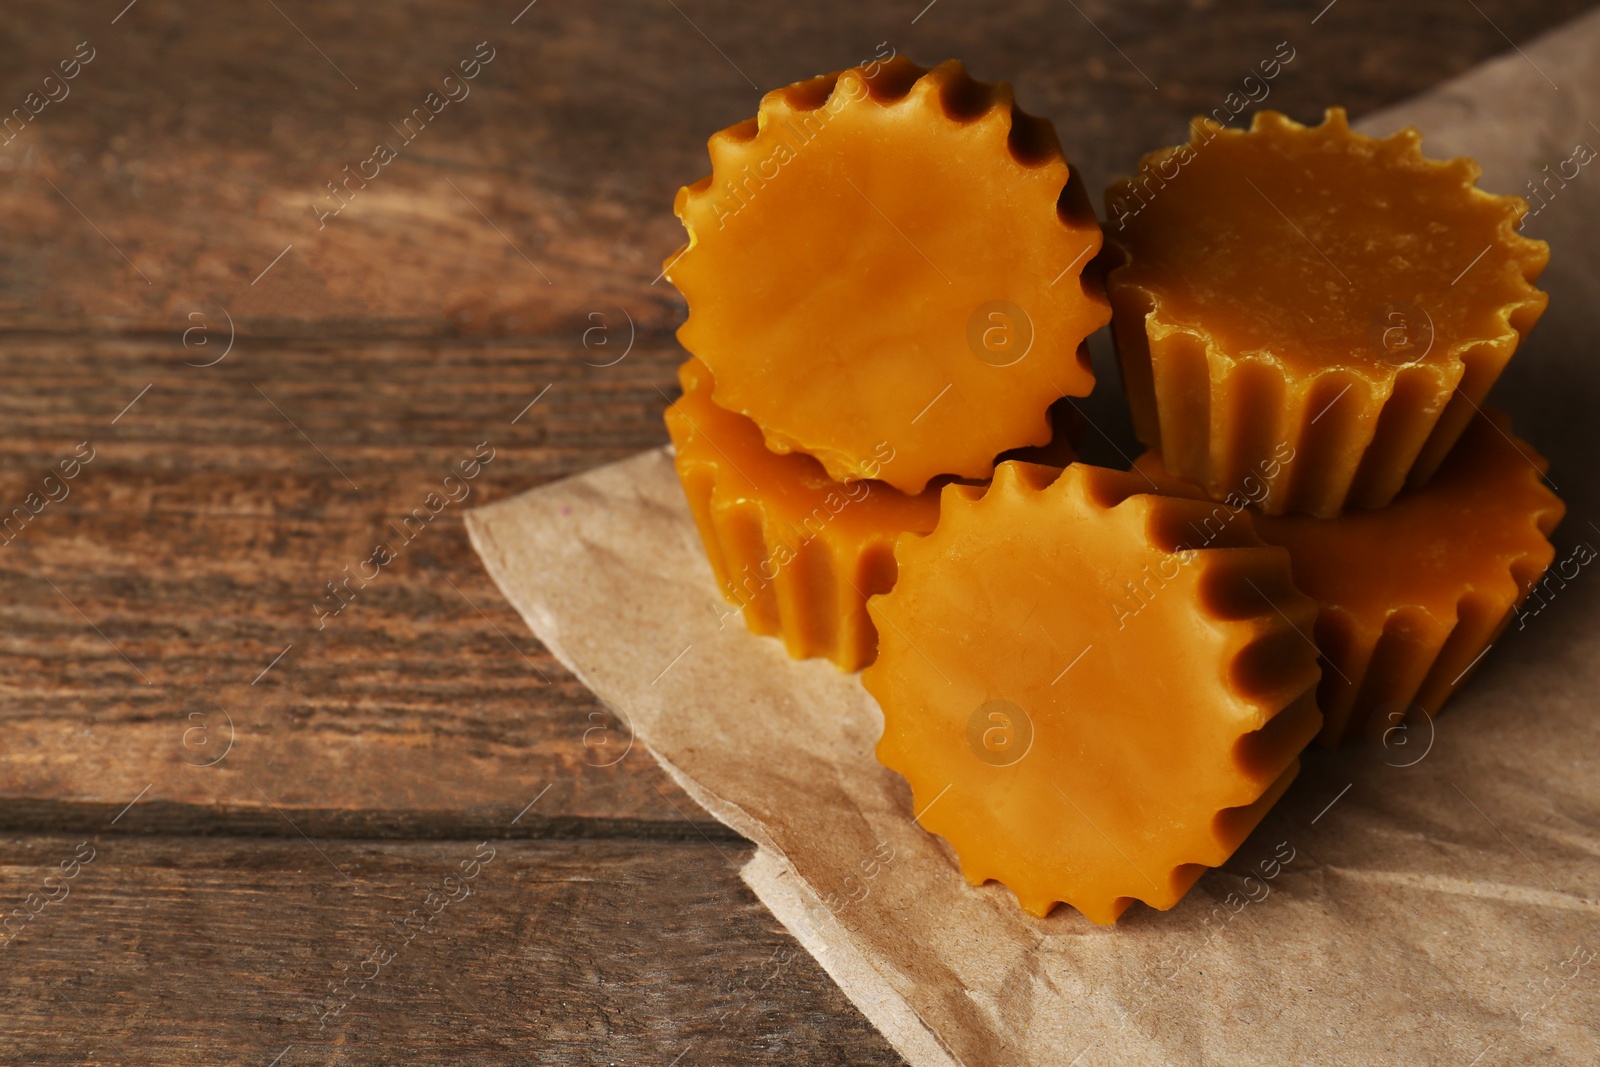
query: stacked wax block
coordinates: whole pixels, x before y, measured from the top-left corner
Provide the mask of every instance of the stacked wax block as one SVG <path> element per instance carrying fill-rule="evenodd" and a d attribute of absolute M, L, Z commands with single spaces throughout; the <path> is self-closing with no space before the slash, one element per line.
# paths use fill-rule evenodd
<path fill-rule="evenodd" d="M 1518 202 L 1477 191 L 1471 163 L 1424 161 L 1410 132 L 1379 142 L 1350 133 L 1338 111 L 1313 130 L 1265 112 L 1248 132 L 1199 124 L 1190 144 L 1155 154 L 1108 194 L 1108 245 L 1051 125 L 1016 108 L 1009 85 L 977 83 L 954 61 L 929 70 L 895 58 L 769 92 L 755 117 L 711 137 L 712 175 L 680 191 L 676 207 L 690 238 L 665 271 L 688 301 L 681 399 L 667 412 L 679 473 L 719 589 L 755 633 L 780 635 L 791 654 L 858 669 L 885 714 L 878 759 L 908 780 L 921 824 L 950 841 L 970 882 L 1002 881 L 1038 916 L 1065 901 L 1096 922 L 1113 922 L 1134 900 L 1169 909 L 1208 868 L 1224 862 L 1289 786 L 1306 743 L 1380 730 L 1395 706 L 1433 710 L 1462 680 L 1553 554 L 1546 538 L 1562 507 L 1539 481 L 1544 462 L 1479 403 L 1544 304 L 1533 284 L 1547 253 L 1514 233 Z M 1075 463 L 1076 397 L 1094 386 L 1084 341 L 1111 313 L 1134 425 L 1150 450 L 1126 473 Z"/>
<path fill-rule="evenodd" d="M 1272 111 L 1258 114 L 1249 130 L 1226 130 L 1198 119 L 1189 143 L 1145 156 L 1135 177 L 1113 185 L 1107 194 L 1114 330 L 1137 432 L 1151 450 L 1136 466 L 1171 492 L 1186 485 L 1225 505 L 1214 521 L 1241 507 L 1255 512 L 1258 533 L 1290 550 L 1296 583 L 1320 604 L 1314 635 L 1325 665 L 1320 690 L 1324 740 L 1381 739 L 1441 710 L 1554 557 L 1548 536 L 1565 509 L 1545 482 L 1546 461 L 1481 403 L 1548 300 L 1533 284 L 1548 261 L 1548 247 L 1517 232 L 1526 202 L 1482 192 L 1472 160 L 1425 160 L 1414 129 L 1378 140 L 1350 131 L 1342 109 L 1331 109 L 1321 127 L 1304 127 Z"/>

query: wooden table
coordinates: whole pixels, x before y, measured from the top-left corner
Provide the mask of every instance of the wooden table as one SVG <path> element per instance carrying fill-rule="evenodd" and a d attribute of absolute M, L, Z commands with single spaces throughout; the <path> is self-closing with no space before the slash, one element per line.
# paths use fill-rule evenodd
<path fill-rule="evenodd" d="M 13 917 L 0 950 L 0 1062 L 11 1064 L 897 1063 L 898 1058 L 736 878 L 750 848 L 699 811 L 529 634 L 487 580 L 463 536 L 462 510 L 661 443 L 683 305 L 657 271 L 681 240 L 671 194 L 706 171 L 705 137 L 754 111 L 758 90 L 870 58 L 882 42 L 924 61 L 961 54 L 980 78 L 1012 78 L 1026 107 L 1052 117 L 1093 189 L 1220 103 L 1283 40 L 1296 50 L 1267 103 L 1309 120 L 1332 102 L 1361 113 L 1420 91 L 1579 12 L 1585 1 L 1463 0 L 1187 3 L 922 2 L 749 5 L 719 0 L 436 2 L 206 5 L 144 0 L 62 5 L 26 0 L 0 25 L 0 107 L 17 109 L 0 146 L 0 508 L 0 905 Z M 451 464 L 490 451 L 467 500 L 427 510 Z M 379 140 L 399 149 L 336 201 L 327 184 L 365 170 Z M 403 547 L 373 578 L 346 582 L 381 540 Z M 45 476 L 76 455 L 72 480 Z"/>

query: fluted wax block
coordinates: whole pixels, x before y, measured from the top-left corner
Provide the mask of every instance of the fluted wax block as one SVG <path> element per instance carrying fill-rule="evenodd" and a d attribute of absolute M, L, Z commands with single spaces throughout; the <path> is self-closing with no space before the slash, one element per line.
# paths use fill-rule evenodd
<path fill-rule="evenodd" d="M 684 395 L 665 412 L 676 451 L 675 464 L 718 584 L 733 612 L 741 609 L 747 626 L 756 633 L 781 636 L 793 657 L 824 656 L 846 671 L 870 661 L 876 650 L 876 634 L 865 608 L 867 596 L 890 589 L 895 579 L 894 538 L 903 531 L 928 532 L 938 519 L 937 490 L 910 497 L 888 485 L 862 476 L 835 483 L 815 460 L 800 454 L 781 455 L 767 449 L 753 421 L 712 404 L 713 378 L 704 364 L 691 358 L 678 371 Z M 891 451 L 867 463 L 867 474 L 895 458 Z"/>
<path fill-rule="evenodd" d="M 1117 317 L 1113 327 L 1137 433 L 1174 471 L 1221 499 L 1253 477 L 1273 483 L 1264 510 L 1331 516 L 1346 506 L 1382 507 L 1406 484 L 1429 479 L 1547 302 L 1534 284 L 1549 258 L 1546 244 L 1521 237 L 1516 228 L 1527 203 L 1519 198 L 1488 195 L 1474 185 L 1479 169 L 1471 160 L 1429 161 L 1421 155 L 1415 129 L 1379 141 L 1352 132 L 1336 107 L 1319 127 L 1304 127 L 1272 111 L 1258 112 L 1249 130 L 1231 130 L 1197 119 L 1190 143 L 1146 156 L 1136 176 L 1107 190 L 1108 291 Z"/>
<path fill-rule="evenodd" d="M 1010 85 L 976 83 L 955 60 L 928 70 L 898 58 L 805 81 L 765 95 L 756 116 L 710 138 L 711 175 L 679 192 L 675 209 L 689 233 L 688 244 L 664 268 L 690 308 L 678 337 L 716 376 L 715 403 L 754 419 L 771 450 L 813 454 L 836 482 L 855 477 L 885 447 L 897 455 L 877 476 L 905 492 L 918 493 L 937 475 L 987 479 L 1001 452 L 1050 440 L 1046 409 L 1061 396 L 1086 396 L 1094 379 L 1081 342 L 1111 317 L 1097 274 L 1082 273 L 1101 247 L 1101 233 L 1081 182 L 1067 164 L 1051 124 L 1015 108 Z"/>
<path fill-rule="evenodd" d="M 1113 923 L 1135 898 L 1162 910 L 1173 906 L 1208 867 L 1223 863 L 1281 795 L 1298 770 L 1298 754 L 1322 724 L 1313 698 L 1319 670 L 1308 633 L 1316 606 L 1290 584 L 1288 553 L 1257 540 L 1246 515 L 1206 548 L 1191 548 L 1189 528 L 1209 513 L 1208 501 L 1151 495 L 1145 477 L 1076 464 L 1065 469 L 1005 461 L 988 487 L 947 485 L 936 530 L 924 537 L 902 536 L 896 549 L 900 572 L 895 589 L 868 602 L 881 634 L 878 659 L 862 676 L 886 717 L 877 758 L 909 781 L 922 826 L 948 839 L 969 882 L 1000 881 L 1014 891 L 1023 909 L 1042 916 L 1064 901 L 1097 923 Z"/>
<path fill-rule="evenodd" d="M 1252 515 L 1254 529 L 1265 541 L 1288 549 L 1296 585 L 1320 605 L 1314 634 L 1325 661 L 1318 699 L 1325 721 L 1321 739 L 1326 744 L 1357 737 L 1408 745 L 1423 716 L 1431 720 L 1478 663 L 1555 557 L 1548 536 L 1565 512 L 1564 505 L 1542 479 L 1548 464 L 1531 446 L 1513 436 L 1505 416 L 1491 410 L 1475 416 L 1433 479 L 1425 486 L 1406 489 L 1384 510 L 1347 512 L 1330 520 L 1301 515 Z M 1242 515 L 1246 497 L 1214 506 L 1190 534 L 1202 546 Z M 1169 475 L 1156 452 L 1142 455 L 1134 467 L 1168 492 L 1200 492 Z"/>

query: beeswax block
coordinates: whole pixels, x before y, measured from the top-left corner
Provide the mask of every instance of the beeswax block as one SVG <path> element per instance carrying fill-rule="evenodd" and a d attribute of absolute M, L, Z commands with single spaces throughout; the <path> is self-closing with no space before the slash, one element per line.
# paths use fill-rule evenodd
<path fill-rule="evenodd" d="M 1288 447 L 1297 459 L 1276 469 L 1263 510 L 1332 516 L 1346 506 L 1381 508 L 1407 483 L 1426 483 L 1545 306 L 1546 295 L 1532 286 L 1548 261 L 1548 246 L 1516 232 L 1526 201 L 1477 189 L 1478 166 L 1470 160 L 1430 161 L 1421 155 L 1415 129 L 1379 141 L 1350 131 L 1343 110 L 1334 108 L 1319 127 L 1304 127 L 1273 111 L 1259 112 L 1247 131 L 1196 119 L 1190 143 L 1145 156 L 1137 175 L 1108 189 L 1108 289 L 1116 317 L 1113 329 L 1138 434 L 1177 473 L 1222 500 Z"/>
<path fill-rule="evenodd" d="M 878 659 L 862 675 L 886 718 L 877 758 L 909 781 L 919 822 L 950 842 L 970 883 L 998 880 L 1013 890 L 1024 910 L 1042 916 L 1064 901 L 1098 924 L 1114 922 L 1136 898 L 1162 910 L 1173 906 L 1208 867 L 1223 863 L 1295 777 L 1299 753 L 1322 724 L 1313 699 L 1319 671 L 1309 637 L 1316 606 L 1290 582 L 1288 553 L 1257 540 L 1246 516 L 1204 549 L 1189 548 L 1189 526 L 1208 514 L 1208 502 L 1152 495 L 1143 476 L 1075 464 L 1065 469 L 1005 461 L 988 487 L 946 485 L 933 533 L 900 538 L 896 587 L 868 603 L 881 635 Z"/>
<path fill-rule="evenodd" d="M 835 483 L 815 460 L 800 454 L 780 455 L 767 449 L 754 422 L 711 403 L 713 378 L 704 364 L 691 358 L 679 370 L 683 396 L 667 410 L 666 421 L 676 449 L 675 464 L 709 560 L 725 598 L 755 633 L 780 636 L 795 658 L 825 656 L 845 671 L 855 670 L 871 660 L 876 648 L 876 633 L 864 607 L 868 596 L 889 589 L 895 580 L 894 539 L 902 531 L 928 532 L 938 519 L 938 491 L 908 497 L 886 483 L 863 477 Z M 871 474 L 899 459 L 892 451 L 874 457 L 865 470 Z"/>
<path fill-rule="evenodd" d="M 884 447 L 898 455 L 880 477 L 902 491 L 919 494 L 935 476 L 988 479 L 999 453 L 1051 439 L 1045 411 L 1058 397 L 1087 395 L 1094 379 L 1081 342 L 1111 317 L 1098 276 L 1084 271 L 1101 247 L 1101 233 L 1080 180 L 1066 161 L 1051 123 L 1016 109 L 1010 85 L 976 83 L 955 60 L 929 70 L 897 58 L 791 85 L 764 96 L 757 115 L 710 138 L 711 175 L 679 192 L 674 209 L 688 230 L 688 243 L 664 268 L 690 308 L 678 339 L 715 374 L 715 403 L 753 419 L 773 451 L 809 453 L 838 482 L 854 477 Z"/>

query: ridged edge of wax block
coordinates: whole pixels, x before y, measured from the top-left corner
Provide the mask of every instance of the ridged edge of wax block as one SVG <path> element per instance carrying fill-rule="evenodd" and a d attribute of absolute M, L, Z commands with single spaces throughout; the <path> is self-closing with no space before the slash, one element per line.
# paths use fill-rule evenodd
<path fill-rule="evenodd" d="M 1295 630 L 1310 628 L 1317 608 L 1291 582 L 1287 552 L 1261 542 L 1246 516 L 1206 547 L 1193 548 L 1192 529 L 1214 506 L 1206 500 L 1152 495 L 1142 475 L 1074 464 L 1062 471 L 1047 466 L 1002 462 L 989 486 L 946 486 L 938 526 L 927 536 L 901 538 L 896 551 L 902 575 L 894 590 L 868 602 L 873 618 L 895 619 L 894 633 L 914 650 L 924 626 L 948 626 L 950 621 L 920 619 L 915 610 L 922 573 L 934 574 L 950 551 L 949 540 L 984 524 L 999 530 L 1073 529 L 1060 513 L 1065 509 L 1076 518 L 1103 516 L 1138 530 L 1148 548 L 1171 554 L 1193 551 L 1191 566 L 1198 566 L 1197 601 L 1155 600 L 1156 610 L 1192 610 L 1207 623 L 1198 639 L 1215 648 L 1218 675 L 1234 735 L 1214 756 L 1236 774 L 1226 796 L 1173 846 L 1168 866 L 1127 877 L 1112 895 L 1089 897 L 1067 885 L 1040 883 L 1024 854 L 996 860 L 986 838 L 983 861 L 961 831 L 961 805 L 975 803 L 970 797 L 942 795 L 950 783 L 933 780 L 916 761 L 899 758 L 905 734 L 930 720 L 915 679 L 896 663 L 881 658 L 863 674 L 863 682 L 883 709 L 886 729 L 877 749 L 878 760 L 907 779 L 923 825 L 949 841 L 969 882 L 997 881 L 1009 887 L 1025 911 L 1042 917 L 1063 902 L 1097 923 L 1114 923 L 1135 899 L 1162 910 L 1174 906 L 1206 868 L 1222 864 L 1264 816 L 1298 771 L 1298 755 L 1321 727 L 1314 696 L 1319 676 L 1314 649 Z M 895 654 L 920 673 L 925 667 L 899 648 Z"/>
<path fill-rule="evenodd" d="M 1079 171 L 1067 162 L 1053 124 L 1018 107 L 1010 83 L 976 81 L 956 59 L 928 68 L 897 56 L 798 82 L 764 94 L 756 115 L 717 132 L 708 141 L 712 173 L 678 191 L 673 209 L 688 230 L 688 240 L 663 262 L 663 274 L 683 294 L 690 312 L 678 335 L 685 345 L 712 365 L 725 383 L 715 399 L 721 405 L 756 419 L 771 450 L 811 454 L 838 482 L 858 475 L 872 457 L 810 426 L 795 426 L 754 399 L 759 382 L 747 386 L 727 369 L 741 350 L 711 351 L 711 342 L 694 343 L 698 331 L 713 339 L 724 335 L 697 327 L 698 315 L 715 313 L 726 298 L 727 281 L 690 271 L 696 247 L 719 237 L 706 220 L 716 218 L 720 192 L 783 144 L 784 132 L 824 109 L 869 108 L 885 113 L 914 110 L 931 122 L 959 128 L 992 122 L 1004 130 L 1003 153 L 1020 176 L 1046 172 L 1061 184 L 1054 205 L 1055 224 L 1080 258 L 1066 263 L 1048 288 L 1063 301 L 1069 287 L 1077 292 L 1069 314 L 1058 301 L 1048 307 L 1053 321 L 1076 323 L 1071 349 L 1035 353 L 1055 361 L 1054 381 L 1030 380 L 1024 402 L 973 422 L 965 433 L 936 436 L 899 449 L 901 459 L 881 476 L 900 491 L 919 494 L 932 479 L 945 475 L 981 481 L 992 474 L 996 456 L 1013 449 L 1044 445 L 1051 437 L 1047 409 L 1062 396 L 1086 396 L 1094 382 L 1086 348 L 1076 342 L 1111 320 L 1102 274 L 1090 268 L 1102 243 L 1101 231 Z M 1026 314 L 1040 322 L 1043 312 L 1036 308 Z"/>
<path fill-rule="evenodd" d="M 1136 254 L 1112 232 L 1107 234 L 1108 291 L 1120 366 L 1140 440 L 1161 453 L 1171 472 L 1198 484 L 1217 500 L 1239 492 L 1250 478 L 1267 482 L 1270 491 L 1255 505 L 1268 514 L 1302 512 L 1329 518 L 1349 506 L 1371 509 L 1385 505 L 1407 484 L 1423 484 L 1430 478 L 1547 304 L 1547 294 L 1533 287 L 1548 261 L 1548 246 L 1516 233 L 1515 197 L 1493 196 L 1473 184 L 1481 170 L 1470 159 L 1430 160 L 1421 155 L 1419 135 L 1410 127 L 1382 140 L 1351 132 L 1342 109 L 1330 108 L 1321 127 L 1306 127 L 1270 110 L 1257 113 L 1248 130 L 1225 129 L 1206 119 L 1196 119 L 1189 142 L 1150 153 L 1140 161 L 1141 173 L 1215 138 L 1292 137 L 1312 131 L 1330 131 L 1380 152 L 1395 165 L 1460 177 L 1465 198 L 1507 205 L 1495 232 L 1522 276 L 1518 294 L 1497 309 L 1495 335 L 1460 340 L 1426 363 L 1331 369 L 1291 381 L 1273 362 L 1229 352 L 1202 326 L 1165 319 L 1158 290 L 1127 278 Z M 1107 189 L 1108 205 L 1133 185 L 1126 178 Z"/>
<path fill-rule="evenodd" d="M 856 671 L 873 660 L 878 636 L 866 609 L 867 598 L 891 587 L 895 577 L 893 546 L 897 530 L 861 541 L 858 552 L 846 554 L 831 539 L 785 524 L 764 492 L 772 488 L 754 485 L 727 455 L 713 445 L 714 457 L 693 446 L 700 431 L 679 403 L 667 409 L 665 419 L 676 448 L 674 463 L 723 599 L 740 610 L 748 629 L 759 635 L 780 637 L 792 658 L 827 658 L 843 671 Z M 679 371 L 685 390 L 705 388 L 710 376 L 703 364 L 691 359 Z M 816 464 L 807 457 L 794 456 L 791 465 Z M 822 478 L 820 466 L 808 476 Z M 876 491 L 895 492 L 881 484 Z M 726 418 L 744 418 L 726 411 Z"/>

